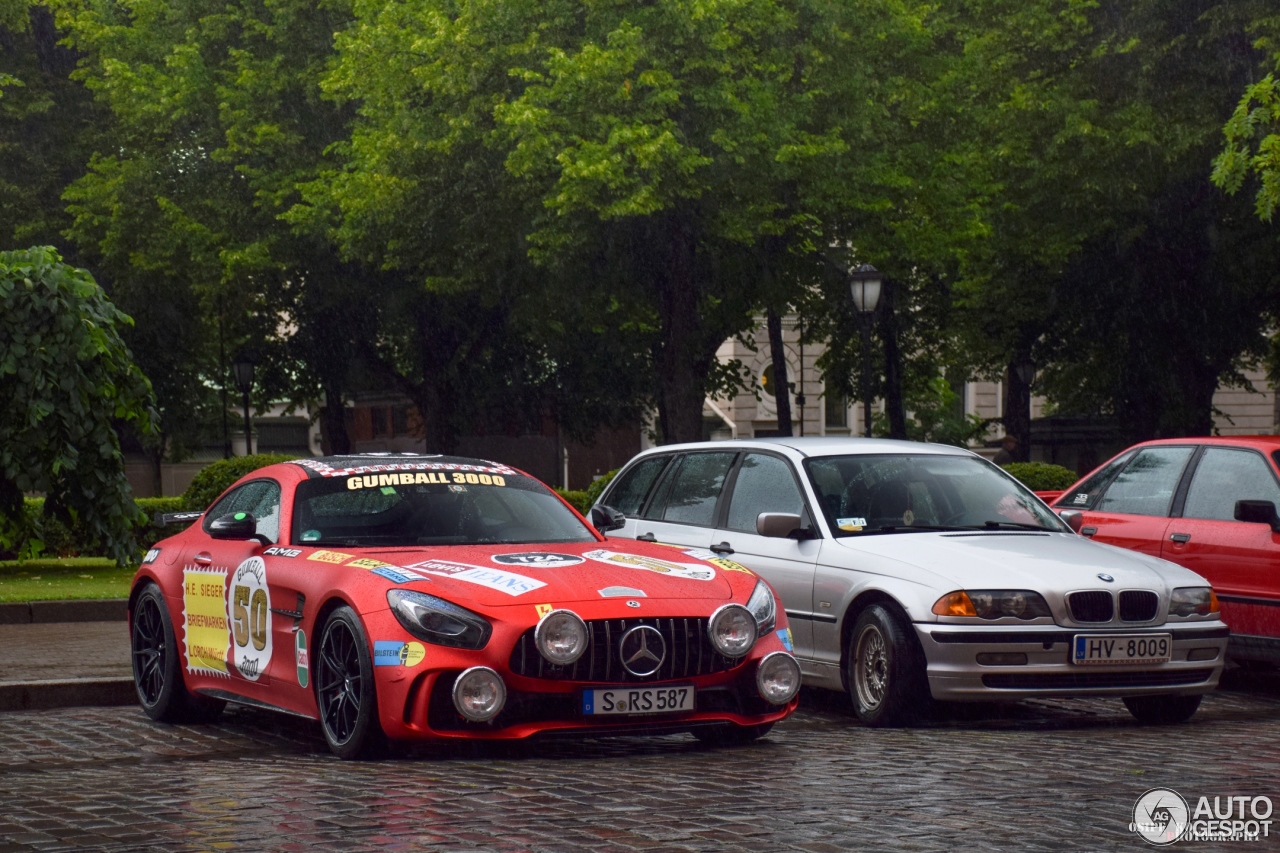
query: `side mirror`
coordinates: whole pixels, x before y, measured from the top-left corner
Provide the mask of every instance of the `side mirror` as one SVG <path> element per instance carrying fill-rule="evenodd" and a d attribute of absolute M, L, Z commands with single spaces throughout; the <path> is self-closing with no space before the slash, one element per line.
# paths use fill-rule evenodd
<path fill-rule="evenodd" d="M 788 513 L 761 513 L 757 516 L 756 525 L 757 533 L 762 536 L 773 538 L 788 538 L 802 529 L 803 521 L 800 515 Z"/>
<path fill-rule="evenodd" d="M 1084 518 L 1082 512 L 1078 510 L 1064 510 L 1059 510 L 1058 514 L 1063 521 L 1078 535 L 1082 527 Z"/>
<path fill-rule="evenodd" d="M 602 533 L 620 529 L 626 525 L 626 516 L 621 512 L 609 506 L 601 504 L 590 508 L 589 519 L 595 528 Z"/>
<path fill-rule="evenodd" d="M 252 513 L 244 512 L 237 512 L 219 517 L 211 522 L 208 531 L 212 538 L 222 540 L 240 540 L 259 539 L 256 529 L 257 521 Z"/>
<path fill-rule="evenodd" d="M 1273 531 L 1280 532 L 1280 519 L 1277 515 L 1275 503 L 1265 500 L 1240 500 L 1235 503 L 1234 510 L 1234 519 L 1244 522 L 1268 524 Z"/>

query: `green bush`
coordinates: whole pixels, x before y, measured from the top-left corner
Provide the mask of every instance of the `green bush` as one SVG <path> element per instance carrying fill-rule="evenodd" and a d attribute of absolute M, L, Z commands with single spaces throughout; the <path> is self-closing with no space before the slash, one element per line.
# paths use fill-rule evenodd
<path fill-rule="evenodd" d="M 299 458 L 295 455 L 285 454 L 256 454 L 220 460 L 208 465 L 197 474 L 183 495 L 184 509 L 194 511 L 202 511 L 208 508 L 219 495 L 240 478 L 258 469 L 274 464 Z"/>
<path fill-rule="evenodd" d="M 41 555 L 61 557 L 105 557 L 100 548 L 94 547 L 54 517 L 42 517 L 44 498 L 25 498 L 24 503 L 24 514 L 23 525 L 29 536 L 35 536 L 45 542 Z M 134 503 L 145 515 L 145 519 L 133 525 L 133 533 L 141 550 L 149 549 L 157 541 L 176 532 L 176 528 L 161 528 L 154 523 L 154 514 L 182 511 L 185 507 L 182 497 L 136 498 Z"/>
<path fill-rule="evenodd" d="M 185 510 L 185 502 L 181 496 L 173 497 L 135 498 L 135 503 L 146 515 L 146 522 L 135 527 L 134 532 L 141 549 L 149 549 L 158 541 L 177 532 L 181 528 L 175 527 L 161 527 L 155 523 L 155 514 L 178 512 Z"/>
<path fill-rule="evenodd" d="M 613 469 L 592 482 L 585 492 L 585 507 L 588 509 L 596 503 L 607 486 L 617 474 L 619 469 Z"/>
<path fill-rule="evenodd" d="M 1078 480 L 1077 474 L 1064 466 L 1040 462 L 1014 463 L 1003 466 L 1003 469 L 1034 491 L 1064 490 Z"/>
<path fill-rule="evenodd" d="M 587 502 L 587 492 L 583 490 L 569 490 L 558 488 L 553 489 L 576 509 L 581 513 L 585 514 L 591 505 Z"/>

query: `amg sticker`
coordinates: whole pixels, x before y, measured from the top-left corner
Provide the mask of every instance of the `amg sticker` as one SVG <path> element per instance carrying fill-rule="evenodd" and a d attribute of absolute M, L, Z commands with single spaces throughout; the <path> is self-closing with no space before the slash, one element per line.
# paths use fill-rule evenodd
<path fill-rule="evenodd" d="M 266 556 L 275 556 L 287 558 L 296 558 L 302 554 L 302 550 L 298 549 L 286 548 L 278 546 L 271 546 L 264 550 L 263 554 Z"/>
<path fill-rule="evenodd" d="M 141 562 L 144 566 L 152 563 L 161 555 L 161 549 L 157 548 L 151 548 L 146 554 Z"/>

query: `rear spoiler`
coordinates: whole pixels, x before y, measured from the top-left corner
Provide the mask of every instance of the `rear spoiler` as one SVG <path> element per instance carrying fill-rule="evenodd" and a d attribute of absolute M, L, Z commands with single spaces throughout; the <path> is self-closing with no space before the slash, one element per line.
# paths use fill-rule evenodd
<path fill-rule="evenodd" d="M 203 516 L 204 511 L 185 511 L 187 512 L 165 513 L 156 513 L 154 517 L 154 524 L 161 527 L 173 524 L 191 522 Z"/>

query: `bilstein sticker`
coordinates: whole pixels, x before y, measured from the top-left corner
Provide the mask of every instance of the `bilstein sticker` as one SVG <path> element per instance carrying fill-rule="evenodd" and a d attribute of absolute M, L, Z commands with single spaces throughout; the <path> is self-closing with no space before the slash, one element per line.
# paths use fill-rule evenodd
<path fill-rule="evenodd" d="M 260 557 L 252 557 L 240 564 L 233 574 L 226 604 L 226 614 L 231 626 L 235 669 L 248 681 L 258 681 L 269 665 L 272 654 L 272 618 L 265 563 Z"/>
<path fill-rule="evenodd" d="M 444 576 L 491 588 L 512 596 L 518 596 L 547 585 L 545 582 L 517 574 L 495 569 L 441 560 L 429 560 L 410 567 L 432 574 Z"/>
<path fill-rule="evenodd" d="M 184 569 L 183 595 L 184 637 L 188 673 L 228 677 L 227 660 L 229 649 L 229 635 L 226 614 L 226 570 L 219 568 L 202 568 L 187 565 Z"/>
<path fill-rule="evenodd" d="M 691 580 L 706 581 L 713 580 L 716 576 L 715 569 L 694 564 L 678 563 L 640 555 L 621 553 L 601 549 L 587 552 L 583 555 L 590 559 L 609 564 L 651 571 L 662 574 Z"/>
<path fill-rule="evenodd" d="M 484 473 L 460 472 L 417 472 L 382 473 L 348 477 L 345 484 L 349 490 L 366 489 L 400 486 L 436 484 L 458 484 L 506 486 L 505 478 L 501 475 Z"/>
<path fill-rule="evenodd" d="M 421 643 L 415 642 L 385 641 L 374 641 L 374 666 L 398 666 L 413 667 L 421 663 L 425 657 L 425 648 Z"/>

